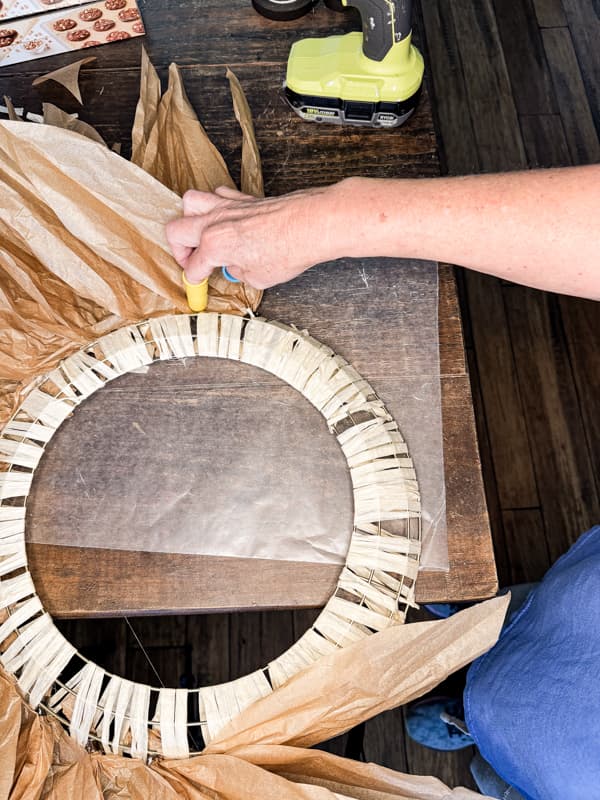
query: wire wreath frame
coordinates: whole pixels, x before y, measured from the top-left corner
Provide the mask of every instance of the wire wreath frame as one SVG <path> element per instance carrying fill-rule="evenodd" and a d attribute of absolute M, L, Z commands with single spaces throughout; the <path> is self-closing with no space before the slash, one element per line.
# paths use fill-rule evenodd
<path fill-rule="evenodd" d="M 209 742 L 237 714 L 284 683 L 319 658 L 395 624 L 403 623 L 409 606 L 413 605 L 421 542 L 421 506 L 417 479 L 408 450 L 398 427 L 370 385 L 344 359 L 303 331 L 277 322 L 214 313 L 157 317 L 110 333 L 63 360 L 31 390 L 0 434 L 0 605 L 0 664 L 12 675 L 31 706 L 57 717 L 82 746 L 94 742 L 107 753 L 127 753 L 142 760 L 158 755 L 176 759 L 195 754 L 198 741 Z M 111 380 L 159 360 L 191 357 L 214 357 L 235 360 L 264 369 L 295 388 L 321 412 L 346 457 L 353 485 L 354 523 L 347 558 L 333 595 L 311 628 L 285 652 L 262 669 L 228 683 L 193 689 L 156 688 L 112 675 L 83 656 L 62 635 L 40 601 L 28 569 L 25 538 L 26 503 L 36 467 L 55 431 L 80 403 Z"/>

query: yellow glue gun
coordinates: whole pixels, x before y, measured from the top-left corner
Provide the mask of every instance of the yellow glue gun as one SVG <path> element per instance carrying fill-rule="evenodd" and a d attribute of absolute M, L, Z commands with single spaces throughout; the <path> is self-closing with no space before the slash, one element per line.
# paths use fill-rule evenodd
<path fill-rule="evenodd" d="M 190 283 L 187 279 L 184 272 L 182 272 L 182 279 L 186 294 L 188 304 L 191 310 L 195 312 L 201 312 L 206 309 L 208 302 L 208 277 L 197 284 Z"/>
<path fill-rule="evenodd" d="M 197 284 L 190 283 L 186 277 L 185 272 L 182 272 L 182 279 L 186 294 L 188 304 L 191 310 L 195 312 L 201 312 L 206 309 L 208 302 L 208 278 Z M 223 276 L 228 281 L 232 283 L 239 283 L 240 281 L 231 275 L 225 266 L 221 268 Z"/>

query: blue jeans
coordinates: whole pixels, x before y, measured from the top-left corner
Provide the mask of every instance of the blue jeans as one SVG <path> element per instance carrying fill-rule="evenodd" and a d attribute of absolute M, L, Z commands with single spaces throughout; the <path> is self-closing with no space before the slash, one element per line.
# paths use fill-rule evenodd
<path fill-rule="evenodd" d="M 523 795 L 503 780 L 478 753 L 470 763 L 470 770 L 479 789 L 483 794 L 498 800 L 524 800 Z M 530 592 L 538 584 L 530 583 L 528 584 L 520 584 L 500 591 L 499 596 L 511 591 L 511 600 L 507 612 L 505 625 L 525 602 Z"/>
<path fill-rule="evenodd" d="M 487 796 L 501 800 L 524 800 L 523 796 L 513 787 L 506 783 L 478 753 L 472 761 L 470 765 L 470 769 L 476 784 L 481 792 Z"/>

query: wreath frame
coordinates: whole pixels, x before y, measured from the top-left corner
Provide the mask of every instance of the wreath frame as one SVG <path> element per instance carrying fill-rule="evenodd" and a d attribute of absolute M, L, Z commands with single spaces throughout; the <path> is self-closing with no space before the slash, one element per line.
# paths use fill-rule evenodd
<path fill-rule="evenodd" d="M 0 555 L 0 625 L 0 663 L 15 679 L 29 704 L 56 717 L 82 746 L 95 740 L 104 751 L 145 759 L 159 755 L 174 759 L 191 755 L 189 734 L 199 727 L 205 742 L 210 742 L 231 719 L 257 700 L 286 683 L 291 677 L 323 656 L 395 624 L 403 624 L 408 608 L 413 605 L 421 542 L 421 504 L 416 472 L 399 428 L 369 383 L 345 360 L 304 331 L 278 322 L 216 313 L 159 316 L 109 333 L 62 360 L 57 367 L 38 380 L 0 434 Z M 346 457 L 353 485 L 354 521 L 349 550 L 334 593 L 310 629 L 287 650 L 263 668 L 228 683 L 193 689 L 158 688 L 129 681 L 107 672 L 83 656 L 59 631 L 37 595 L 27 563 L 25 528 L 26 503 L 37 466 L 49 441 L 65 419 L 87 398 L 114 378 L 157 361 L 191 357 L 214 357 L 240 361 L 264 369 L 295 388 L 319 410 Z M 394 533 L 383 526 L 394 520 Z"/>

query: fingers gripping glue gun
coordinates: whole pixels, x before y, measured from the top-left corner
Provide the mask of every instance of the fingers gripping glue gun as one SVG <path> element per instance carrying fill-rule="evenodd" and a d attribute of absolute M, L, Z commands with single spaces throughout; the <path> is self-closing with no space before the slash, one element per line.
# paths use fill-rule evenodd
<path fill-rule="evenodd" d="M 308 121 L 340 123 L 376 127 L 396 127 L 408 119 L 416 107 L 420 93 L 424 69 L 423 57 L 411 42 L 411 0 L 341 0 L 344 6 L 356 8 L 360 12 L 362 23 L 362 33 L 358 32 L 318 39 L 305 39 L 294 44 L 290 53 L 284 90 L 287 101 L 300 117 Z"/>

